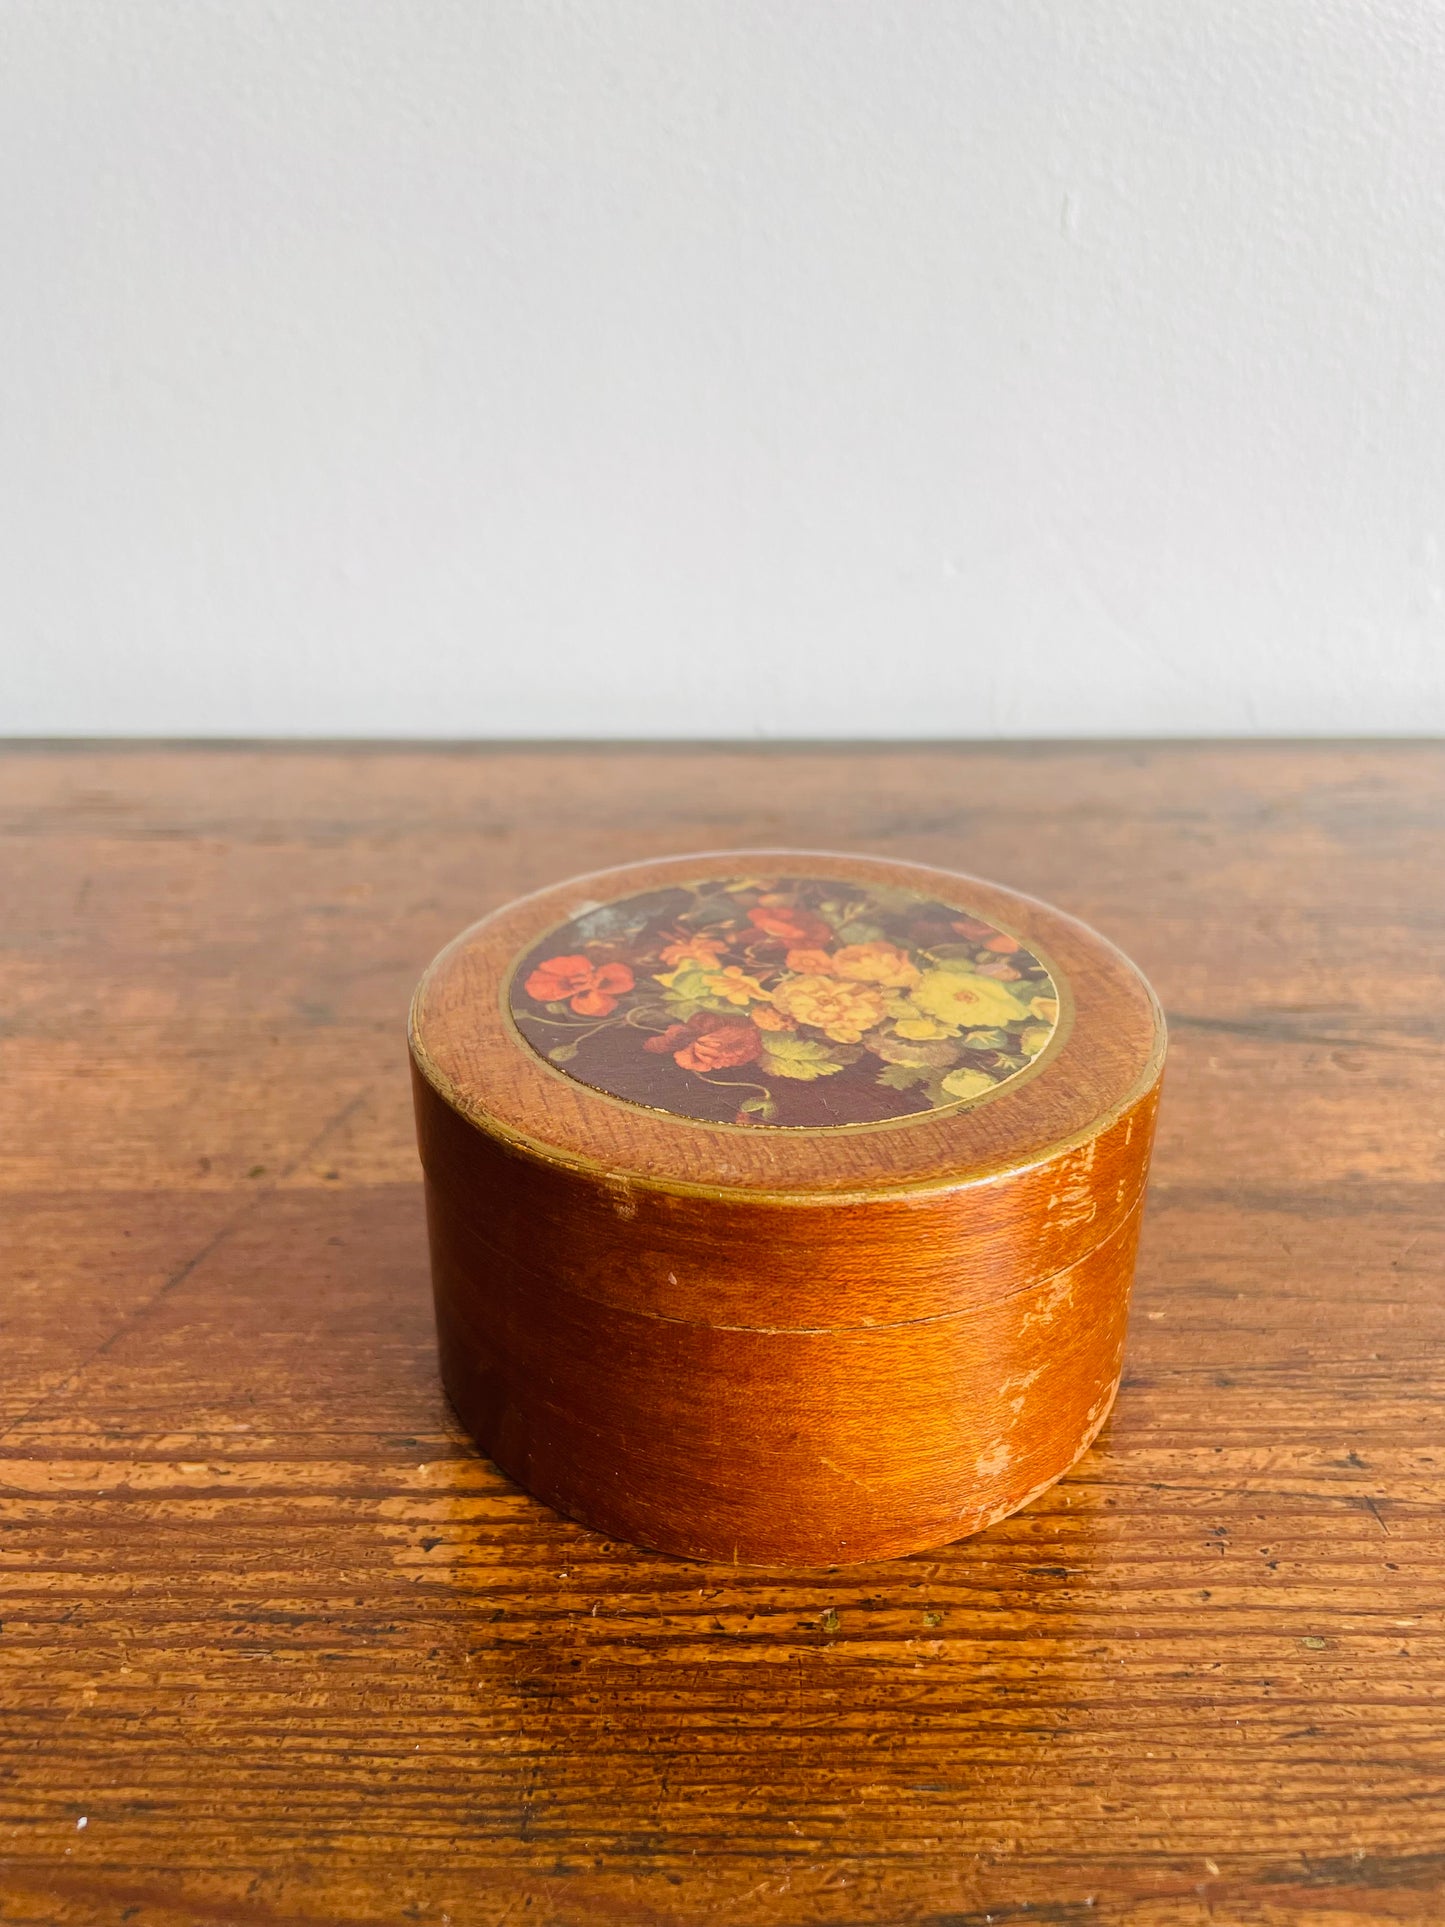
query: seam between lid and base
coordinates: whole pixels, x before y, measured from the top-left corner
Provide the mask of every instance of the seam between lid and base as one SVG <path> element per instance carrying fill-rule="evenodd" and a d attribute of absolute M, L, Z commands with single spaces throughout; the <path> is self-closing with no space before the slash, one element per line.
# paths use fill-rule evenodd
<path fill-rule="evenodd" d="M 549 1273 L 537 1271 L 513 1255 L 501 1251 L 469 1224 L 466 1233 L 490 1254 L 579 1301 L 630 1317 L 642 1318 L 695 1330 L 770 1336 L 834 1336 L 879 1334 L 969 1317 L 1046 1288 L 1115 1242 L 1141 1215 L 1146 1198 L 1143 1185 L 1137 1200 L 1108 1233 L 1067 1263 L 1028 1284 L 952 1309 L 899 1320 L 858 1321 L 841 1325 L 737 1325 L 655 1311 L 598 1296 Z"/>

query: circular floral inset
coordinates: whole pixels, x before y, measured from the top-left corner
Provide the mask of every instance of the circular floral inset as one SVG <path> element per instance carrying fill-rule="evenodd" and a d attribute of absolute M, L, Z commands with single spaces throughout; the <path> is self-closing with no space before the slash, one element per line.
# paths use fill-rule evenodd
<path fill-rule="evenodd" d="M 1055 1033 L 1059 989 L 1041 959 L 999 927 L 945 903 L 888 885 L 803 877 L 742 877 L 660 889 L 589 908 L 536 944 L 512 972 L 510 1010 L 521 1036 L 560 1071 L 596 1089 L 673 1115 L 760 1128 L 809 1128 L 876 1123 L 978 1101 L 1029 1069 Z"/>

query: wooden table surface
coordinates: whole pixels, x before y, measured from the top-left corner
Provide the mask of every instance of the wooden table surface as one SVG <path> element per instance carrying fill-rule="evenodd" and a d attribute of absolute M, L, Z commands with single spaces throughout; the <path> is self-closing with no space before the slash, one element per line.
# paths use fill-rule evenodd
<path fill-rule="evenodd" d="M 483 1927 L 773 1923 L 1217 1927 L 1445 1921 L 1445 1297 L 1441 1284 L 1444 749 L 1401 745 L 964 748 L 12 749 L 0 756 L 5 1266 L 0 1289 L 0 1921 L 48 1926 L 341 1922 Z M 1097 1448 L 1046 1498 L 970 1543 L 898 1562 L 807 1575 L 700 1567 L 602 1541 L 523 1496 L 468 1447 L 439 1392 L 402 1030 L 409 988 L 438 945 L 495 903 L 555 878 L 632 857 L 759 842 L 879 852 L 975 871 L 1050 898 L 1114 936 L 1159 987 L 1173 1040 L 1123 1391 Z"/>

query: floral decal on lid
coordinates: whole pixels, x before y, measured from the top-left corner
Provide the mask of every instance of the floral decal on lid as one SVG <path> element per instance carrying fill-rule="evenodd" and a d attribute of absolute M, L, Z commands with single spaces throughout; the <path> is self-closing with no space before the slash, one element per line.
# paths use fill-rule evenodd
<path fill-rule="evenodd" d="M 808 877 L 743 877 L 663 888 L 586 909 L 529 950 L 514 971 L 507 996 L 520 1035 L 555 1067 L 588 1086 L 657 1110 L 709 1122 L 765 1128 L 811 1128 L 878 1123 L 979 1102 L 1031 1068 L 1056 1032 L 1059 991 L 1046 965 L 1014 936 L 960 908 L 892 886 Z"/>

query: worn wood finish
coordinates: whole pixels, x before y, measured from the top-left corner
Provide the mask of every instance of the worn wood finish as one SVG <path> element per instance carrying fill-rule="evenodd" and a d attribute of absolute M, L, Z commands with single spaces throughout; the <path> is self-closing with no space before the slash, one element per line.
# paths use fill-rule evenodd
<path fill-rule="evenodd" d="M 1124 1923 L 1137 1927 L 1339 1927 L 1445 1918 L 1445 1356 L 1440 871 L 1445 753 L 1405 745 L 864 750 L 22 751 L 0 758 L 5 1258 L 0 1413 L 0 1920 L 67 1927 L 269 1927 L 296 1922 L 845 1924 Z M 1162 992 L 1172 1039 L 1122 1390 L 1099 1443 L 1027 1511 L 949 1550 L 860 1570 L 716 1572 L 598 1539 L 523 1496 L 470 1449 L 439 1392 L 417 1164 L 396 1027 L 420 968 L 456 928 L 536 883 L 646 853 L 730 843 L 840 844 L 1009 878 L 1114 935 Z"/>
<path fill-rule="evenodd" d="M 501 911 L 454 941 L 426 972 L 413 1003 L 411 1035 L 444 1383 L 476 1440 L 521 1485 L 592 1528 L 670 1553 L 735 1563 L 858 1564 L 956 1540 L 1032 1501 L 1087 1449 L 1115 1397 L 1165 1040 L 1148 986 L 1110 944 L 1053 909 L 979 880 L 872 857 L 735 851 L 638 864 L 557 884 Z M 660 991 L 675 951 L 700 941 L 672 919 L 699 905 L 733 935 L 703 957 L 736 956 L 731 983 L 747 1010 L 787 1011 L 789 984 L 836 999 L 834 1029 L 858 1036 L 854 999 L 884 1051 L 927 1050 L 962 1065 L 959 1042 L 891 1033 L 884 992 L 835 974 L 832 962 L 898 979 L 893 1012 L 905 1022 L 944 1030 L 903 988 L 991 1008 L 1024 1035 L 1030 1016 L 1003 978 L 979 976 L 974 965 L 1017 972 L 985 939 L 1049 961 L 1054 976 L 1036 979 L 1060 1020 L 1031 1057 L 998 1055 L 991 1029 L 977 1057 L 1011 1073 L 967 1100 L 870 1123 L 782 1130 L 658 1109 L 659 1103 L 736 1107 L 739 1075 L 768 1078 L 761 1031 L 720 994 L 703 1019 L 760 1055 L 719 1067 L 723 1083 L 647 1050 L 674 1027 Z M 518 967 L 561 950 L 570 978 L 543 975 L 542 1042 L 605 1034 L 616 1041 L 604 1071 L 654 1103 L 625 1102 L 551 1064 L 513 1025 Z M 580 909 L 619 902 L 670 907 L 626 942 L 571 921 Z M 859 1045 L 839 1076 L 862 1073 L 841 1110 L 918 1100 L 874 1081 L 885 1060 Z M 900 908 L 891 943 L 877 924 L 863 946 L 836 935 L 877 889 Z M 807 899 L 737 879 L 811 878 Z M 970 931 L 962 975 L 933 947 Z M 746 905 L 766 920 L 793 917 L 791 939 L 755 926 Z M 579 1015 L 551 992 L 569 980 L 581 984 Z M 818 1117 L 841 1100 L 807 1090 Z M 618 995 L 592 992 L 599 969 Z M 808 906 L 834 903 L 832 927 Z"/>

